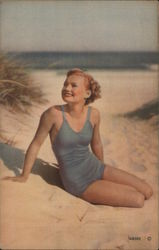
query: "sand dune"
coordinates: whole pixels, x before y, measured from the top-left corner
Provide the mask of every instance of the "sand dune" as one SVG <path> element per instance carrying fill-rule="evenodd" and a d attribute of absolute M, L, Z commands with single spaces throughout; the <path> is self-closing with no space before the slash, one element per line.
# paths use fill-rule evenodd
<path fill-rule="evenodd" d="M 1 216 L 0 221 L 0 245 L 2 249 L 118 249 L 135 250 L 142 249 L 149 250 L 158 249 L 158 136 L 156 120 L 152 115 L 147 119 L 140 119 L 124 116 L 124 114 L 140 109 L 144 104 L 149 102 L 156 98 L 158 93 L 157 78 L 157 73 L 148 71 L 128 71 L 124 72 L 98 71 L 90 71 L 101 84 L 102 88 L 102 98 L 92 105 L 100 109 L 102 121 L 101 122 L 101 135 L 104 148 L 105 162 L 115 167 L 120 168 L 136 175 L 146 180 L 152 186 L 154 193 L 150 200 L 145 201 L 144 208 L 126 208 L 96 205 L 91 204 L 69 194 L 64 189 L 59 176 L 55 157 L 52 152 L 48 137 L 41 149 L 28 180 L 25 184 L 6 181 L 0 181 Z M 41 85 L 49 101 L 47 105 L 33 107 L 31 111 L 30 115 L 22 114 L 12 114 L 7 110 L 0 106 L 1 117 L 0 126 L 3 132 L 4 138 L 1 138 L 0 149 L 0 176 L 15 175 L 20 174 L 23 163 L 25 151 L 31 140 L 34 134 L 39 121 L 40 114 L 48 107 L 53 104 L 61 104 L 61 97 L 60 92 L 65 76 L 63 72 L 47 71 L 36 71 L 31 74 Z M 4 143 L 7 137 L 8 144 Z M 133 237 L 139 237 L 135 241 Z"/>

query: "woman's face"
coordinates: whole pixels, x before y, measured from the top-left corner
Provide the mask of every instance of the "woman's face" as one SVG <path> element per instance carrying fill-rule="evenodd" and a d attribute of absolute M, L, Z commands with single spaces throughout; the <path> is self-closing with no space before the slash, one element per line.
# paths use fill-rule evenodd
<path fill-rule="evenodd" d="M 82 76 L 78 75 L 73 74 L 75 75 L 69 75 L 71 76 L 67 77 L 64 83 L 64 85 L 62 89 L 62 96 L 63 100 L 67 103 L 80 103 L 80 101 L 83 105 L 85 102 L 85 98 L 88 98 L 90 93 L 89 93 L 90 91 L 86 89 L 86 85 L 85 83 L 86 79 Z"/>

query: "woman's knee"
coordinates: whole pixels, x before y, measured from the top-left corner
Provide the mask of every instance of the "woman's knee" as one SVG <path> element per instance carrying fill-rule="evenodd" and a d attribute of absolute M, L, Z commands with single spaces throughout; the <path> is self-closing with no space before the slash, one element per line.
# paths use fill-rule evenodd
<path fill-rule="evenodd" d="M 136 204 L 138 208 L 142 208 L 144 205 L 145 196 L 141 193 L 137 192 Z"/>
<path fill-rule="evenodd" d="M 149 187 L 146 192 L 146 199 L 150 199 L 153 194 L 153 191 L 151 187 Z"/>
<path fill-rule="evenodd" d="M 146 201 L 148 199 L 150 199 L 150 198 L 153 194 L 153 190 L 149 184 L 144 180 L 142 180 L 145 185 L 146 185 L 145 190 L 145 197 Z"/>

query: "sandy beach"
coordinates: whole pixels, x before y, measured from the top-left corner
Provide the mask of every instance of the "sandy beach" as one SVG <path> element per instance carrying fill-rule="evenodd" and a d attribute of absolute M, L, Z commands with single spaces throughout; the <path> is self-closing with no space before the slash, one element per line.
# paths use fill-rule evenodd
<path fill-rule="evenodd" d="M 104 149 L 104 158 L 106 163 L 129 172 L 145 180 L 152 186 L 154 193 L 150 200 L 146 200 L 143 208 L 128 208 L 99 205 L 93 205 L 66 192 L 64 189 L 59 176 L 55 157 L 52 151 L 50 142 L 48 137 L 41 148 L 27 183 L 18 183 L 7 181 L 0 181 L 0 200 L 1 204 L 0 217 L 0 249 L 98 249 L 153 250 L 158 248 L 158 143 L 158 129 L 156 124 L 157 118 L 153 113 L 150 119 L 129 118 L 123 115 L 141 107 L 147 103 L 158 97 L 158 76 L 157 71 L 119 71 L 91 70 L 89 71 L 100 84 L 102 91 L 102 98 L 91 105 L 99 109 L 101 114 L 101 136 Z M 61 96 L 61 88 L 65 79 L 65 71 L 46 71 L 36 70 L 31 73 L 34 80 L 40 85 L 48 100 L 45 105 L 34 105 L 31 109 L 29 114 L 15 113 L 11 113 L 5 106 L 0 106 L 1 119 L 0 120 L 0 126 L 3 136 L 0 140 L 0 176 L 13 176 L 21 172 L 24 158 L 25 152 L 35 133 L 41 113 L 51 105 L 63 103 Z"/>

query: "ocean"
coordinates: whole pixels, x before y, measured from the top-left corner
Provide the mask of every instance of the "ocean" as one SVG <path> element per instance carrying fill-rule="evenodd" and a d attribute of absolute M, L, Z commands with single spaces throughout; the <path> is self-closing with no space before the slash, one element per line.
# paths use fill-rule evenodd
<path fill-rule="evenodd" d="M 11 52 L 7 53 L 7 56 L 14 59 L 19 62 L 23 64 L 30 69 L 68 69 L 76 67 L 80 68 L 84 70 L 91 69 L 124 70 L 128 69 L 135 70 L 139 69 L 140 70 L 147 70 L 152 68 L 152 65 L 159 65 L 159 52 L 142 52 L 144 51 L 138 52 L 97 52 L 63 52 L 44 51 L 40 52 Z"/>

